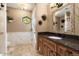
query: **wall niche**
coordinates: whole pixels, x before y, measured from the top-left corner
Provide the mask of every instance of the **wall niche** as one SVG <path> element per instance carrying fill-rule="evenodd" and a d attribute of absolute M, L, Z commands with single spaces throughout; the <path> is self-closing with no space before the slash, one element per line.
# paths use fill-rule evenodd
<path fill-rule="evenodd" d="M 40 25 L 42 25 L 42 21 L 41 20 L 37 23 Z"/>
<path fill-rule="evenodd" d="M 45 21 L 47 17 L 45 16 L 47 15 L 42 15 L 41 17 L 43 21 Z"/>

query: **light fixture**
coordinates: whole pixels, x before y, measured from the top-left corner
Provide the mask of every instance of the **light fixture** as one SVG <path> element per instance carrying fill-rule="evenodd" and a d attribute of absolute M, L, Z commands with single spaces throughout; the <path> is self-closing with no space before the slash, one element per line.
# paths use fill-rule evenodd
<path fill-rule="evenodd" d="M 62 3 L 53 3 L 49 5 L 51 6 L 49 7 L 53 8 L 57 7 L 58 8 L 62 6 L 64 4 Z"/>
<path fill-rule="evenodd" d="M 51 3 L 50 6 L 52 8 L 56 7 L 56 3 Z"/>
<path fill-rule="evenodd" d="M 7 19 L 8 23 L 12 23 L 13 22 L 13 18 L 9 16 L 7 16 Z"/>

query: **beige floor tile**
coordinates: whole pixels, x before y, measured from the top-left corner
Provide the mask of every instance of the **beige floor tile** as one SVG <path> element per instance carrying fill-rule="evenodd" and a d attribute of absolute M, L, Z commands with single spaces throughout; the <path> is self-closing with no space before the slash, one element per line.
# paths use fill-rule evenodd
<path fill-rule="evenodd" d="M 9 46 L 8 49 L 7 53 L 8 52 L 7 54 L 13 56 L 40 56 L 39 52 L 38 54 L 37 51 L 33 48 L 32 44 L 19 44 L 15 46 Z"/>

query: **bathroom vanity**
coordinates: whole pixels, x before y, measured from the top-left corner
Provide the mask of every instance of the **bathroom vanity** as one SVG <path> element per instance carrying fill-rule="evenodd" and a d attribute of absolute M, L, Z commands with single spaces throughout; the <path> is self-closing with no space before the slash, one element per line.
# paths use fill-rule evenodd
<path fill-rule="evenodd" d="M 60 34 L 60 35 L 59 34 L 52 34 L 52 33 L 40 33 L 40 34 L 38 34 L 38 39 L 37 39 L 37 49 L 39 53 L 42 55 L 44 55 L 44 56 L 79 56 L 79 40 L 75 38 L 75 39 L 68 36 L 69 38 L 66 38 L 66 37 Z M 59 37 L 58 37 L 59 36 Z"/>
<path fill-rule="evenodd" d="M 37 49 L 40 54 L 46 56 L 79 56 L 79 4 L 75 3 L 77 4 L 71 3 L 67 3 L 69 4 L 66 4 L 60 7 L 61 8 L 55 8 L 57 9 L 52 8 L 53 12 L 52 10 L 52 17 L 51 15 L 52 19 L 52 21 L 51 25 L 52 23 L 51 27 L 52 29 L 47 32 L 48 33 L 41 31 L 44 32 L 39 34 L 38 32 L 37 45 Z"/>

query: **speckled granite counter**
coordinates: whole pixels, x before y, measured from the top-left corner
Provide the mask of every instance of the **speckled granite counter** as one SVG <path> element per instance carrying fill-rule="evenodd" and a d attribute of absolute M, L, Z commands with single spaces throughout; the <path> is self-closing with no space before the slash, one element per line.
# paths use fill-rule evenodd
<path fill-rule="evenodd" d="M 78 52 L 79 52 L 79 37 L 70 35 L 59 34 L 51 33 L 46 33 L 42 32 L 44 33 L 39 33 L 37 34 L 44 36 L 42 37 L 48 38 L 48 39 L 57 43 L 62 44 L 62 45 L 72 49 Z M 53 39 L 48 37 L 50 36 L 55 36 L 63 38 L 61 39 Z"/>

